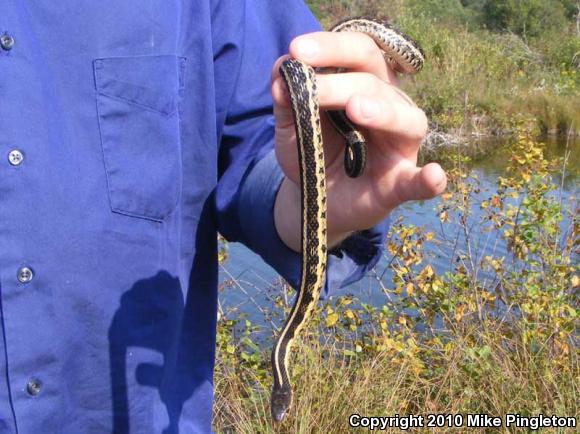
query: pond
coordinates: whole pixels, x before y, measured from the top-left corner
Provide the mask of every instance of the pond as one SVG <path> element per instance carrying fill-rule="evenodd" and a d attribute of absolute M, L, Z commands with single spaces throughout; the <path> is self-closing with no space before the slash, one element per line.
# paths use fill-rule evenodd
<path fill-rule="evenodd" d="M 228 243 L 228 260 L 220 268 L 220 279 L 223 289 L 220 295 L 220 306 L 222 311 L 237 315 L 244 312 L 254 323 L 263 324 L 267 315 L 274 305 L 274 296 L 280 293 L 280 279 L 277 273 L 262 261 L 260 257 L 239 243 Z M 554 180 L 563 187 L 553 193 L 562 201 L 563 208 L 568 210 L 577 209 L 580 139 L 569 140 L 565 139 L 546 139 L 545 154 L 551 158 L 568 156 L 567 172 Z M 496 187 L 497 178 L 505 174 L 506 167 L 510 154 L 510 140 L 503 139 L 503 143 L 496 143 L 494 154 L 472 161 L 471 166 L 480 183 L 480 190 L 474 197 L 478 204 L 489 197 Z M 336 296 L 352 294 L 362 301 L 381 307 L 387 300 L 388 295 L 381 289 L 381 285 L 392 286 L 392 274 L 387 267 L 391 258 L 390 254 L 385 254 L 373 272 L 366 276 L 361 281 L 335 292 Z M 455 235 L 442 227 L 436 209 L 442 199 L 436 198 L 432 200 L 408 203 L 400 207 L 392 213 L 392 220 L 402 219 L 403 223 L 423 227 L 428 231 L 432 231 L 438 237 Z M 495 233 L 478 232 L 475 226 L 470 235 L 470 246 L 475 257 L 481 258 L 485 255 L 508 256 L 505 244 Z M 452 256 L 457 255 L 457 249 L 465 248 L 464 242 L 459 244 L 441 243 L 427 252 L 429 261 L 438 273 L 449 270 Z M 482 211 L 475 205 L 472 218 L 476 222 Z M 561 223 L 564 231 L 570 221 L 569 216 Z"/>

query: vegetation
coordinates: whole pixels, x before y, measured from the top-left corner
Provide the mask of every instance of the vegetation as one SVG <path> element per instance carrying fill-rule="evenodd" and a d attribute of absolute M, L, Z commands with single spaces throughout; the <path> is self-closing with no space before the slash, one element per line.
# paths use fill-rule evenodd
<path fill-rule="evenodd" d="M 220 433 L 340 433 L 352 431 L 347 422 L 351 414 L 371 415 L 484 414 L 501 417 L 511 412 L 526 416 L 552 415 L 580 417 L 580 364 L 578 345 L 580 282 L 579 249 L 580 221 L 574 196 L 564 200 L 563 187 L 570 171 L 578 174 L 570 148 L 563 158 L 552 158 L 538 138 L 548 132 L 580 131 L 580 6 L 576 0 L 347 0 L 309 0 L 310 6 L 326 27 L 348 15 L 384 15 L 420 42 L 430 59 L 421 75 L 404 80 L 403 86 L 433 120 L 432 130 L 444 137 L 509 133 L 514 136 L 506 150 L 507 172 L 492 186 L 480 181 L 461 145 L 439 155 L 451 181 L 448 190 L 435 204 L 440 227 L 430 229 L 409 224 L 403 216 L 391 226 L 382 265 L 371 277 L 383 302 L 370 304 L 359 294 L 324 301 L 293 353 L 292 381 L 295 386 L 295 403 L 284 424 L 274 427 L 269 417 L 271 340 L 287 314 L 293 291 L 280 282 L 271 287 L 272 304 L 258 306 L 265 321 L 251 320 L 236 308 L 221 310 L 218 320 L 218 352 L 215 379 L 214 429 Z M 437 432 L 491 432 L 464 426 L 438 428 Z M 228 245 L 222 241 L 219 257 L 223 268 L 228 269 Z M 503 427 L 492 432 L 527 432 L 526 428 Z M 578 432 L 570 430 L 545 428 L 543 432 Z M 433 432 L 427 426 L 414 432 Z M 224 285 L 239 285 L 231 278 Z M 386 432 L 402 432 L 395 427 Z"/>
<path fill-rule="evenodd" d="M 345 16 L 368 15 L 387 17 L 420 43 L 427 55 L 428 61 L 423 71 L 417 76 L 403 81 L 403 87 L 429 115 L 435 131 L 443 131 L 461 135 L 513 132 L 513 118 L 520 114 L 531 115 L 542 133 L 567 133 L 569 129 L 580 132 L 580 5 L 574 0 L 393 0 L 389 2 L 374 0 L 310 0 L 309 3 L 326 28 Z"/>
<path fill-rule="evenodd" d="M 449 156 L 451 187 L 437 207 L 441 228 L 436 232 L 397 221 L 391 228 L 385 255 L 386 270 L 378 270 L 374 276 L 385 298 L 381 306 L 370 305 L 351 295 L 325 302 L 295 352 L 292 376 L 296 389 L 295 406 L 281 427 L 272 427 L 268 410 L 271 381 L 268 346 L 263 337 L 275 334 L 241 318 L 237 309 L 220 313 L 216 381 L 215 429 L 222 433 L 340 433 L 348 431 L 349 415 L 477 414 L 503 417 L 507 414 L 579 416 L 580 369 L 577 342 L 580 269 L 577 264 L 579 224 L 577 212 L 565 212 L 571 204 L 562 203 L 558 192 L 565 161 L 546 159 L 543 145 L 536 142 L 530 132 L 524 132 L 514 141 L 507 176 L 499 178 L 493 190 L 485 191 L 474 172 L 469 171 L 467 157 Z M 287 294 L 277 297 L 271 313 L 278 326 L 288 307 Z M 447 267 L 434 266 L 436 256 L 447 258 Z M 446 427 L 437 431 L 470 432 L 465 426 L 459 430 Z M 528 432 L 504 427 L 497 432 Z"/>

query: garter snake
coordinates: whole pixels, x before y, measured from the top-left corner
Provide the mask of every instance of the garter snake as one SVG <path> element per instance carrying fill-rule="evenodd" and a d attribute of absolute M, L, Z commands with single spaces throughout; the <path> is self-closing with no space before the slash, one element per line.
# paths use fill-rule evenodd
<path fill-rule="evenodd" d="M 283 419 L 292 403 L 292 391 L 288 371 L 291 346 L 311 315 L 316 305 L 325 279 L 327 250 L 326 237 L 326 203 L 325 166 L 315 72 L 312 67 L 296 59 L 288 59 L 280 66 L 280 73 L 288 89 L 295 124 L 299 163 L 302 213 L 301 242 L 301 270 L 300 283 L 294 303 L 272 351 L 273 386 L 271 400 L 271 411 L 273 420 L 279 422 Z M 415 73 L 421 69 L 424 59 L 423 52 L 414 41 L 385 22 L 367 18 L 352 18 L 335 25 L 330 31 L 337 32 L 359 32 L 369 35 L 382 51 L 386 62 L 397 71 L 405 73 Z M 356 177 L 363 172 L 366 160 L 366 149 L 365 138 L 348 119 L 343 111 L 326 112 L 333 124 L 346 140 L 344 163 L 347 176 Z"/>

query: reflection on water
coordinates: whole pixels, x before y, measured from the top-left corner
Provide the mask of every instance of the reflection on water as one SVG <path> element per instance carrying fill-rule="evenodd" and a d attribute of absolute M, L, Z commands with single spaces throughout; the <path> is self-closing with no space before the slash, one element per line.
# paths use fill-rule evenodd
<path fill-rule="evenodd" d="M 545 143 L 544 154 L 548 160 L 559 158 L 567 158 L 567 162 L 566 181 L 568 190 L 573 187 L 573 182 L 577 179 L 580 174 L 580 137 L 572 136 L 568 138 L 556 136 L 548 136 L 541 141 Z M 477 159 L 474 163 L 474 168 L 482 175 L 482 179 L 486 180 L 491 183 L 494 183 L 497 177 L 505 173 L 505 170 L 511 156 L 511 150 L 510 145 L 513 141 L 500 137 L 486 139 L 487 142 L 493 142 L 492 146 L 495 150 L 493 154 Z"/>
<path fill-rule="evenodd" d="M 273 306 L 272 295 L 273 284 L 278 280 L 278 275 L 257 256 L 242 245 L 233 242 L 229 246 L 229 258 L 220 273 L 220 283 L 236 281 L 235 285 L 227 284 L 220 298 L 221 304 L 224 308 L 237 307 L 258 322 L 263 322 L 262 307 L 267 311 Z M 578 180 L 580 173 L 579 139 L 572 140 L 552 139 L 546 140 L 545 154 L 550 158 L 567 158 L 568 163 L 563 182 L 561 176 L 555 181 L 564 187 L 554 194 L 561 195 L 564 209 L 575 209 L 578 192 Z M 474 197 L 479 202 L 488 198 L 495 189 L 498 176 L 505 174 L 505 170 L 511 154 L 509 142 L 504 140 L 493 154 L 474 161 L 472 166 L 480 182 L 481 189 Z M 427 230 L 435 232 L 438 237 L 446 236 L 453 240 L 457 228 L 442 227 L 434 209 L 441 200 L 437 198 L 432 200 L 408 203 L 398 208 L 392 215 L 394 220 L 402 216 L 405 224 L 424 226 Z M 375 272 L 366 277 L 359 282 L 337 292 L 336 295 L 353 294 L 366 303 L 370 303 L 379 306 L 385 304 L 387 295 L 381 290 L 378 276 L 382 276 L 382 282 L 388 287 L 392 286 L 391 275 L 387 270 L 390 257 L 384 256 L 377 266 Z M 497 233 L 478 231 L 474 226 L 470 240 L 470 247 L 474 255 L 479 259 L 486 255 L 508 256 L 504 242 L 496 238 Z M 460 243 L 455 246 L 451 242 L 442 244 L 426 252 L 430 262 L 439 273 L 447 271 L 450 265 L 450 258 L 465 247 Z M 473 206 L 473 221 L 477 222 L 480 210 Z M 566 220 L 562 222 L 564 228 L 570 221 Z"/>

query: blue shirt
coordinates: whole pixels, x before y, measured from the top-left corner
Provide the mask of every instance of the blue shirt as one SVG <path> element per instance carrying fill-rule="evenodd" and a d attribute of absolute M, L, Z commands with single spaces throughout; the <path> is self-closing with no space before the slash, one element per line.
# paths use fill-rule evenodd
<path fill-rule="evenodd" d="M 269 78 L 272 64 L 296 35 L 318 29 L 318 25 L 301 1 L 241 0 L 101 0 L 3 0 L 0 21 L 0 433 L 194 433 L 211 431 L 212 377 L 214 364 L 217 290 L 216 232 L 220 231 L 229 239 L 246 243 L 294 285 L 298 281 L 299 256 L 284 245 L 276 234 L 272 214 L 274 199 L 283 176 L 273 155 L 273 124 Z M 349 238 L 330 256 L 326 292 L 356 280 L 379 259 L 385 224 Z"/>

